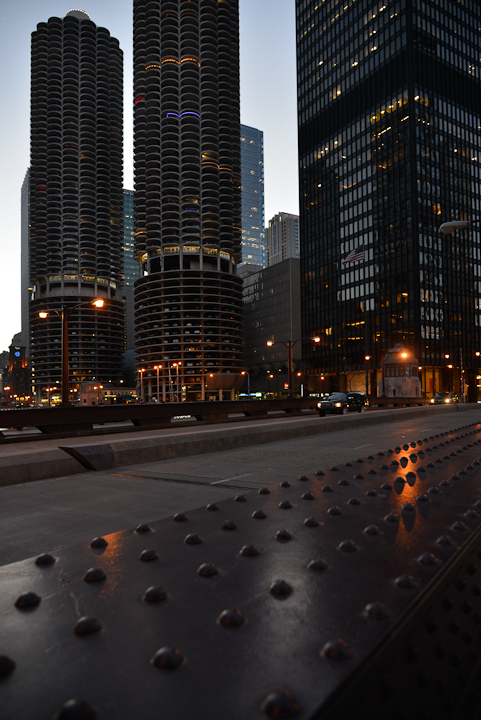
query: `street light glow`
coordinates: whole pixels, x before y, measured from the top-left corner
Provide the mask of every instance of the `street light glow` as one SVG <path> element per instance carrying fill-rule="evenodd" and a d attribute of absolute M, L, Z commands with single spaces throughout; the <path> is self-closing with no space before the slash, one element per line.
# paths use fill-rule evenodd
<path fill-rule="evenodd" d="M 104 300 L 102 299 L 97 299 L 91 304 L 98 308 L 102 308 L 104 305 Z"/>
<path fill-rule="evenodd" d="M 321 339 L 320 337 L 316 336 L 317 337 L 313 337 L 312 340 L 316 343 L 320 343 Z"/>
<path fill-rule="evenodd" d="M 46 319 L 48 316 L 48 312 L 44 311 L 40 311 L 38 314 L 41 319 Z"/>
<path fill-rule="evenodd" d="M 275 343 L 272 341 L 267 341 L 266 344 L 266 345 L 270 347 Z"/>

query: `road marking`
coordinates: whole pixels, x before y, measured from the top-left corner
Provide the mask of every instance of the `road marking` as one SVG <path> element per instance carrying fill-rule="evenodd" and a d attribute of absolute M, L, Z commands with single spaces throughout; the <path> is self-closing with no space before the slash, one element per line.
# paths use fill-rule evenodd
<path fill-rule="evenodd" d="M 234 480 L 251 475 L 253 474 L 251 473 L 248 473 L 238 476 L 231 477 L 226 479 L 220 480 L 211 483 L 209 484 L 214 485 L 229 481 L 230 480 Z"/>
<path fill-rule="evenodd" d="M 373 443 L 369 443 L 369 444 L 358 446 L 354 448 L 351 449 L 358 449 L 363 448 L 369 446 L 373 445 L 371 444 Z"/>

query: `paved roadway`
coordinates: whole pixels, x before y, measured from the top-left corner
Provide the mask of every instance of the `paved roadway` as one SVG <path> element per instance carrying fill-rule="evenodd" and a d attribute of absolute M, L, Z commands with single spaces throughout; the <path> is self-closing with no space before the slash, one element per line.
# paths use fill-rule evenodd
<path fill-rule="evenodd" d="M 291 479 L 398 445 L 481 420 L 481 410 L 467 413 L 431 415 L 388 424 L 341 430 L 326 434 L 132 466 L 101 472 L 89 472 L 78 475 L 4 487 L 0 488 L 0 566 L 78 542 L 85 542 L 96 536 L 108 534 L 142 522 L 149 522 L 253 489 Z M 35 443 L 28 443 L 27 453 Z"/>

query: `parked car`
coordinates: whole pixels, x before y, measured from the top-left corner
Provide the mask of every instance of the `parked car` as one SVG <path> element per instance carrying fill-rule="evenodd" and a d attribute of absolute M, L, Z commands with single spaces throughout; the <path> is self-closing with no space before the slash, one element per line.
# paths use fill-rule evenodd
<path fill-rule="evenodd" d="M 333 393 L 326 400 L 321 400 L 317 403 L 319 414 L 322 418 L 327 414 L 346 414 L 350 411 L 364 412 L 365 408 L 369 403 L 365 393 L 352 391 L 347 393 L 339 392 Z"/>
<path fill-rule="evenodd" d="M 444 392 L 442 393 L 437 393 L 431 400 L 431 404 L 443 404 L 458 403 L 459 399 L 457 394 L 452 392 Z"/>

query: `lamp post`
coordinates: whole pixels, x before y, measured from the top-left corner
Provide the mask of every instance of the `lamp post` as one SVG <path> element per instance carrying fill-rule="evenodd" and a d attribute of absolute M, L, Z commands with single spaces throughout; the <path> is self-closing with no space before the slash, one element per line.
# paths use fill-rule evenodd
<path fill-rule="evenodd" d="M 97 390 L 97 404 L 99 407 L 100 403 L 100 390 L 103 389 L 103 385 L 98 385 L 100 386 L 94 386 L 94 390 Z"/>
<path fill-rule="evenodd" d="M 8 391 L 10 391 L 11 387 L 9 386 L 5 386 L 4 389 L 6 392 L 6 405 L 7 409 L 9 405 L 9 396 Z"/>
<path fill-rule="evenodd" d="M 140 375 L 140 402 L 143 402 L 144 397 L 143 396 L 143 374 L 145 371 L 145 369 L 144 368 L 140 368 L 138 371 Z"/>
<path fill-rule="evenodd" d="M 246 371 L 242 371 L 241 374 L 242 376 L 247 375 L 248 383 L 248 396 L 250 397 L 251 392 L 250 379 L 250 372 Z"/>
<path fill-rule="evenodd" d="M 266 344 L 269 348 L 270 347 L 277 343 L 283 344 L 287 348 L 288 352 L 288 398 L 292 397 L 292 389 L 293 385 L 292 380 L 292 347 L 298 342 L 302 340 L 311 340 L 316 343 L 320 343 L 320 337 L 315 337 L 313 338 L 300 338 L 296 340 L 277 341 L 271 340 L 267 341 Z"/>
<path fill-rule="evenodd" d="M 51 310 L 61 318 L 61 325 L 62 329 L 61 338 L 62 355 L 61 372 L 61 407 L 69 406 L 69 358 L 68 335 L 68 321 L 73 311 L 80 307 L 89 305 L 101 309 L 104 305 L 104 299 L 96 299 L 93 301 L 85 301 L 69 308 L 66 304 L 62 304 L 61 311 Z M 46 319 L 50 313 L 46 311 L 40 311 L 38 314 L 41 319 Z"/>
<path fill-rule="evenodd" d="M 369 393 L 369 362 L 372 356 L 366 355 L 364 359 L 365 359 L 366 363 L 366 378 L 365 382 L 366 392 L 366 398 L 368 397 Z"/>
<path fill-rule="evenodd" d="M 159 405 L 160 400 L 159 385 L 159 370 L 162 369 L 162 365 L 158 365 L 154 366 L 155 371 L 156 369 L 157 375 L 157 402 Z"/>
<path fill-rule="evenodd" d="M 179 362 L 173 363 L 172 366 L 176 368 L 176 382 L 177 392 L 176 400 L 177 404 L 179 401 L 179 366 L 183 363 Z"/>

